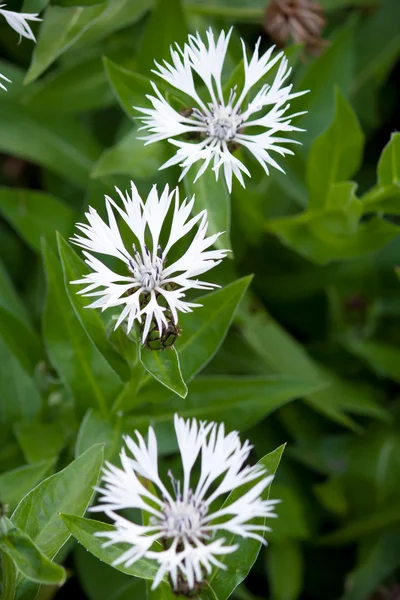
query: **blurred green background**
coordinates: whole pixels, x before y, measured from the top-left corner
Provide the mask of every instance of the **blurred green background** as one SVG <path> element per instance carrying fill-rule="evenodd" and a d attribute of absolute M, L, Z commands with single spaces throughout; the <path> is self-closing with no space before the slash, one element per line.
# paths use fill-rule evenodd
<path fill-rule="evenodd" d="M 186 402 L 173 397 L 160 404 L 148 393 L 131 404 L 120 400 L 124 414 L 103 415 L 83 412 L 93 406 L 90 390 L 71 354 L 83 347 L 92 376 L 103 369 L 104 353 L 125 384 L 127 355 L 126 340 L 110 334 L 107 314 L 104 323 L 107 338 L 93 339 L 76 316 L 68 292 L 68 267 L 80 269 L 80 263 L 63 261 L 65 279 L 58 259 L 55 230 L 67 239 L 88 205 L 103 211 L 103 196 L 117 185 L 125 190 L 132 178 L 145 196 L 153 183 L 175 185 L 180 170 L 157 171 L 172 151 L 166 142 L 144 147 L 137 135 L 133 105 L 144 106 L 153 59 L 168 58 L 170 43 L 184 42 L 189 32 L 234 28 L 229 49 L 227 75 L 241 60 L 240 36 L 251 51 L 260 35 L 264 51 L 274 42 L 266 15 L 266 0 L 28 0 L 8 2 L 8 10 L 42 11 L 43 23 L 36 27 L 38 43 L 21 40 L 2 18 L 0 22 L 1 55 L 0 70 L 13 81 L 0 93 L 0 498 L 13 506 L 39 481 L 72 461 L 78 430 L 83 451 L 93 441 L 107 441 L 108 456 L 115 456 L 122 431 L 158 422 L 166 462 L 174 460 L 169 431 L 173 412 L 226 421 L 228 428 L 239 428 L 254 444 L 254 460 L 287 441 L 271 496 L 282 499 L 272 531 L 248 579 L 233 594 L 240 600 L 394 600 L 400 598 L 400 289 L 396 267 L 400 262 L 400 155 L 399 112 L 400 0 L 320 0 L 325 23 L 317 49 L 287 40 L 285 51 L 292 65 L 295 91 L 310 89 L 310 93 L 292 102 L 295 110 L 309 111 L 295 123 L 305 129 L 295 155 L 282 162 L 286 175 L 273 171 L 269 177 L 248 157 L 244 157 L 252 174 L 244 190 L 234 181 L 232 197 L 206 173 L 195 187 L 188 178 L 187 191 L 196 191 L 199 208 L 207 207 L 214 222 L 228 231 L 235 256 L 216 269 L 213 280 L 226 283 L 254 273 L 253 281 L 218 352 L 199 362 L 205 368 L 190 386 Z M 62 589 L 43 587 L 38 598 L 87 598 L 91 600 L 119 600 L 144 597 L 140 582 L 107 567 L 71 540 L 62 550 L 71 577 Z M 233 308 L 219 334 L 222 338 L 245 288 L 237 288 Z M 120 392 L 118 385 L 105 373 L 110 395 Z M 40 248 L 44 239 L 46 243 L 46 275 Z"/>

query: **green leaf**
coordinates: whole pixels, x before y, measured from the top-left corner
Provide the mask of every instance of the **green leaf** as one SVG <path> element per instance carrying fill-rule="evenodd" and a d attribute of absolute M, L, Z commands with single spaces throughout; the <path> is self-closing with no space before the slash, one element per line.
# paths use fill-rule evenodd
<path fill-rule="evenodd" d="M 219 569 L 214 570 L 208 580 L 216 596 L 220 600 L 226 600 L 232 593 L 237 586 L 246 578 L 256 559 L 260 551 L 261 543 L 256 540 L 246 539 L 230 534 L 224 534 L 226 545 L 237 545 L 240 547 L 233 553 L 220 556 L 221 562 L 227 567 L 225 570 Z M 269 475 L 274 475 L 279 465 L 285 446 L 283 445 L 265 456 L 257 463 L 263 466 Z M 232 491 L 225 502 L 223 506 L 229 505 L 244 493 L 245 485 L 237 490 Z M 269 499 L 270 485 L 263 491 L 263 499 Z"/>
<path fill-rule="evenodd" d="M 139 358 L 141 363 L 148 373 L 163 385 L 171 390 L 184 399 L 187 394 L 187 387 L 183 379 L 181 371 L 179 357 L 175 347 L 164 349 L 166 350 L 154 350 L 148 349 L 140 345 L 139 348 Z"/>
<path fill-rule="evenodd" d="M 365 556 L 359 561 L 357 566 L 347 578 L 346 590 L 342 600 L 363 600 L 373 593 L 377 586 L 387 578 L 400 564 L 400 537 L 398 532 L 388 532 L 380 536 L 373 544 Z"/>
<path fill-rule="evenodd" d="M 400 383 L 400 350 L 396 347 L 386 343 L 370 340 L 359 340 L 356 339 L 346 342 L 346 347 L 352 352 L 367 362 L 377 374 L 394 380 Z"/>
<path fill-rule="evenodd" d="M 84 514 L 91 501 L 93 494 L 93 488 L 97 483 L 103 460 L 103 449 L 102 445 L 96 445 L 70 464 L 66 468 L 46 479 L 25 496 L 14 512 L 11 518 L 12 522 L 30 536 L 35 543 L 45 555 L 52 559 L 66 542 L 70 534 L 60 518 L 58 513 L 66 511 L 75 516 L 80 516 Z"/>
<path fill-rule="evenodd" d="M 395 185 L 400 187 L 400 133 L 392 133 L 392 135 L 389 143 L 385 146 L 378 163 L 377 176 L 378 174 L 378 183 L 380 186 Z"/>
<path fill-rule="evenodd" d="M 238 280 L 217 291 L 202 296 L 198 302 L 203 305 L 190 314 L 181 314 L 179 322 L 182 332 L 175 345 L 179 356 L 181 370 L 184 381 L 189 382 L 212 358 L 222 343 L 242 299 L 253 277 L 249 276 Z M 140 402 L 148 401 L 152 402 L 165 401 L 168 397 L 168 392 L 151 385 L 140 391 Z M 149 382 L 149 376 L 142 381 L 142 387 Z M 117 407 L 122 410 L 122 405 Z"/>
<path fill-rule="evenodd" d="M 71 304 L 64 286 L 64 281 L 62 269 L 55 255 L 48 246 L 44 243 L 43 250 L 47 281 L 47 295 L 43 326 L 45 341 L 50 358 L 67 388 L 73 395 L 77 405 L 81 410 L 90 406 L 97 407 L 103 412 L 107 413 L 107 408 L 122 388 L 120 379 L 88 336 L 78 319 Z"/>
<path fill-rule="evenodd" d="M 55 105 L 60 113 L 75 113 L 102 108 L 113 103 L 114 99 L 104 71 L 102 57 L 91 57 L 78 64 L 66 65 L 61 69 L 51 72 L 31 90 L 28 102 L 30 106 L 39 107 L 43 110 L 54 110 Z"/>
<path fill-rule="evenodd" d="M 146 75 L 150 75 L 150 71 L 155 67 L 154 60 L 162 63 L 162 59 L 170 60 L 170 49 L 172 45 L 176 43 L 182 46 L 187 40 L 188 30 L 185 17 L 182 6 L 181 0 L 155 0 L 153 6 L 151 14 L 148 20 L 142 37 L 140 43 L 137 56 L 137 63 L 141 73 Z"/>
<path fill-rule="evenodd" d="M 305 349 L 266 312 L 251 313 L 245 310 L 241 321 L 242 333 L 247 342 L 274 372 L 304 378 L 311 382 L 322 383 L 329 386 L 320 391 L 309 394 L 304 397 L 305 402 L 315 410 L 329 418 L 350 428 L 358 428 L 353 420 L 347 416 L 346 412 L 368 415 L 385 420 L 389 417 L 387 411 L 381 407 L 375 394 L 370 388 L 342 379 L 334 373 L 321 366 L 308 355 Z"/>
<path fill-rule="evenodd" d="M 162 403 L 149 403 L 145 407 L 141 406 L 129 416 L 133 427 L 146 427 L 151 424 L 155 425 L 172 421 L 175 413 L 186 418 L 195 417 L 199 419 L 223 421 L 228 428 L 244 430 L 250 427 L 294 398 L 302 396 L 320 388 L 322 384 L 285 376 L 245 377 L 214 376 L 210 377 L 200 377 L 190 384 L 187 398 L 183 401 L 175 396 Z"/>
<path fill-rule="evenodd" d="M 143 140 L 139 139 L 141 132 L 135 127 L 114 146 L 104 151 L 95 165 L 91 175 L 94 178 L 117 174 L 124 174 L 128 175 L 136 180 L 149 178 L 156 175 L 159 167 L 168 159 L 168 155 L 166 151 L 165 144 L 161 143 L 145 145 Z"/>
<path fill-rule="evenodd" d="M 31 463 L 36 463 L 40 461 L 51 459 L 55 460 L 63 448 L 66 446 L 70 432 L 67 427 L 67 424 L 63 421 L 57 420 L 52 422 L 38 423 L 39 422 L 28 423 L 24 422 L 18 423 L 14 426 L 14 432 L 20 446 L 27 461 Z"/>
<path fill-rule="evenodd" d="M 11 354 L 9 348 L 0 336 L 0 431 L 3 424 L 8 427 L 13 423 L 20 420 L 31 420 L 39 411 L 42 404 L 41 398 L 34 382 L 21 365 L 15 356 Z"/>
<path fill-rule="evenodd" d="M 14 525 L 7 519 L 3 516 L 3 527 L 6 523 L 7 530 L 6 534 L 0 534 L 0 551 L 6 553 L 12 560 L 15 566 L 22 575 L 32 581 L 47 584 L 55 584 L 62 585 L 66 578 L 65 570 L 60 566 L 50 561 L 37 547 L 29 536 Z"/>
<path fill-rule="evenodd" d="M 271 588 L 272 597 L 276 600 L 297 600 L 300 596 L 302 591 L 303 577 L 303 558 L 299 543 L 292 541 L 285 541 L 276 543 L 270 544 L 267 553 L 267 562 L 268 578 Z"/>
<path fill-rule="evenodd" d="M 149 6 L 149 0 L 109 0 L 106 2 L 93 7 L 81 8 L 73 8 L 49 7 L 45 14 L 36 48 L 34 52 L 31 65 L 24 82 L 29 83 L 36 79 L 61 55 L 67 50 L 74 46 L 82 47 L 86 44 L 100 40 L 113 32 L 138 20 Z"/>
<path fill-rule="evenodd" d="M 49 471 L 54 463 L 54 460 L 46 460 L 34 464 L 22 466 L 4 473 L 0 474 L 0 502 L 9 506 L 10 510 L 14 509 L 18 503 L 38 482 L 42 480 Z"/>
<path fill-rule="evenodd" d="M 296 90 L 310 90 L 310 92 L 296 100 L 296 111 L 309 111 L 305 115 L 296 120 L 296 125 L 306 130 L 301 137 L 303 148 L 299 149 L 304 157 L 310 148 L 312 141 L 325 130 L 332 120 L 334 113 L 334 91 L 337 86 L 344 95 L 348 94 L 354 79 L 354 55 L 353 50 L 355 25 L 346 25 L 335 32 L 335 37 L 322 54 L 315 59 L 306 63 L 304 68 L 295 79 L 294 86 Z"/>
<path fill-rule="evenodd" d="M 40 252 L 41 237 L 45 238 L 50 244 L 55 238 L 55 232 L 58 231 L 63 235 L 67 236 L 71 234 L 75 223 L 78 219 L 78 213 L 62 201 L 48 194 L 31 190 L 4 188 L 0 188 L 0 213 L 16 230 L 21 237 L 28 243 L 33 250 Z"/>
<path fill-rule="evenodd" d="M 64 278 L 64 284 L 67 291 L 70 302 L 80 323 L 90 338 L 116 373 L 123 379 L 128 379 L 130 371 L 126 362 L 111 343 L 106 332 L 105 326 L 99 314 L 96 310 L 87 310 L 88 299 L 77 293 L 79 288 L 70 282 L 80 279 L 89 272 L 87 265 L 78 256 L 67 242 L 63 239 L 61 235 L 57 235 L 58 249 L 62 266 Z"/>
<path fill-rule="evenodd" d="M 64 114 L 62 120 L 55 112 L 45 112 L 31 107 L 21 106 L 14 102 L 7 101 L 0 97 L 0 108 L 2 116 L 2 125 L 0 131 L 0 152 L 13 155 L 47 168 L 51 171 L 80 186 L 84 187 L 88 184 L 89 174 L 95 161 L 98 157 L 100 150 L 99 146 L 94 137 L 71 117 Z"/>
<path fill-rule="evenodd" d="M 129 548 L 129 544 L 120 544 L 103 547 L 106 538 L 94 536 L 98 532 L 106 532 L 115 530 L 113 526 L 103 522 L 84 518 L 69 514 L 61 514 L 61 518 L 70 532 L 77 540 L 81 544 L 90 552 L 102 561 L 110 565 L 125 551 Z M 123 564 L 115 565 L 116 569 L 131 576 L 138 577 L 145 579 L 153 580 L 158 570 L 158 566 L 156 562 L 143 558 L 126 568 Z"/>
<path fill-rule="evenodd" d="M 146 77 L 125 68 L 115 63 L 107 58 L 104 58 L 104 67 L 110 84 L 117 99 L 128 116 L 132 118 L 138 117 L 139 113 L 133 106 L 142 106 L 145 102 L 145 95 L 151 92 L 151 87 L 150 80 Z"/>
<path fill-rule="evenodd" d="M 230 196 L 226 186 L 225 180 L 222 176 L 216 182 L 214 170 L 208 168 L 203 175 L 193 184 L 194 173 L 191 173 L 184 178 L 184 182 L 186 193 L 189 198 L 195 195 L 195 208 L 196 214 L 202 210 L 207 210 L 208 220 L 209 221 L 208 234 L 211 235 L 218 233 L 224 233 L 215 241 L 215 246 L 222 249 L 231 249 L 230 234 L 231 209 Z"/>
<path fill-rule="evenodd" d="M 104 444 L 104 451 L 105 459 L 110 460 L 117 455 L 122 445 L 121 417 L 117 416 L 114 421 L 109 418 L 105 419 L 102 415 L 93 409 L 89 409 L 82 421 L 77 437 L 75 451 L 75 457 L 80 456 L 95 444 L 100 443 Z"/>
<path fill-rule="evenodd" d="M 310 193 L 309 210 L 316 210 L 325 207 L 331 184 L 349 179 L 358 169 L 361 162 L 364 143 L 364 137 L 356 116 L 352 109 L 340 91 L 336 88 L 335 103 L 335 116 L 329 128 L 316 139 L 312 145 L 307 163 L 307 179 Z"/>

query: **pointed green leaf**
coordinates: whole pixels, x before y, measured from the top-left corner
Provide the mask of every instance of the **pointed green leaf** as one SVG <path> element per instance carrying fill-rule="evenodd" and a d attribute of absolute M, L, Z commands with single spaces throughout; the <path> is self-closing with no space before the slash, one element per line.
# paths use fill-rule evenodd
<path fill-rule="evenodd" d="M 102 445 L 96 445 L 70 464 L 66 468 L 46 479 L 25 496 L 14 512 L 11 518 L 12 522 L 30 536 L 35 543 L 45 555 L 52 559 L 66 542 L 70 534 L 60 518 L 58 513 L 66 511 L 79 517 L 85 513 L 93 495 L 93 488 L 97 483 L 103 460 L 103 449 Z"/>
<path fill-rule="evenodd" d="M 45 13 L 37 45 L 34 52 L 31 65 L 25 79 L 26 84 L 36 80 L 60 55 L 73 46 L 81 46 L 101 39 L 113 32 L 138 20 L 149 6 L 149 0 L 109 0 L 96 6 L 82 8 L 78 7 L 74 8 L 49 7 Z"/>
<path fill-rule="evenodd" d="M 224 569 L 215 569 L 208 580 L 216 596 L 220 600 L 226 600 L 232 593 L 237 586 L 246 578 L 258 555 L 262 544 L 256 540 L 242 538 L 233 534 L 226 534 L 224 531 L 225 545 L 238 545 L 239 547 L 235 552 L 219 557 L 222 563 L 228 568 Z M 263 466 L 269 475 L 274 475 L 279 465 L 285 446 L 283 445 L 265 456 L 257 463 Z M 236 490 L 232 491 L 225 502 L 223 506 L 230 504 L 242 495 L 246 489 L 246 485 Z M 263 499 L 268 499 L 271 486 L 270 484 L 263 492 Z M 247 485 L 251 487 L 252 483 Z"/>
<path fill-rule="evenodd" d="M 45 243 L 43 251 L 47 280 L 47 295 L 43 326 L 45 340 L 50 358 L 67 388 L 72 392 L 77 405 L 81 410 L 90 406 L 98 408 L 103 412 L 107 412 L 107 408 L 120 391 L 122 385 L 118 376 L 88 336 L 78 319 L 68 297 L 64 284 L 62 268 L 55 255 Z"/>
<path fill-rule="evenodd" d="M 29 536 L 18 528 L 9 520 L 3 517 L 3 527 L 6 523 L 7 530 L 7 534 L 0 533 L 0 551 L 6 553 L 12 560 L 18 571 L 25 577 L 30 580 L 38 583 L 62 585 L 66 578 L 65 570 L 60 566 L 50 561 L 37 547 Z"/>
<path fill-rule="evenodd" d="M 384 149 L 380 158 L 378 165 L 378 183 L 380 186 L 395 185 L 400 187 L 400 133 L 396 132 L 392 134 L 391 139 Z"/>
<path fill-rule="evenodd" d="M 0 502 L 9 506 L 10 510 L 13 510 L 22 498 L 39 482 L 45 477 L 54 463 L 54 460 L 46 460 L 34 464 L 22 466 L 4 473 L 0 474 Z"/>
<path fill-rule="evenodd" d="M 70 532 L 77 540 L 81 544 L 90 552 L 102 561 L 110 565 L 124 552 L 128 549 L 129 544 L 120 544 L 103 547 L 106 538 L 94 536 L 98 532 L 106 532 L 115 530 L 113 526 L 103 522 L 80 517 L 69 514 L 61 514 L 61 518 Z M 158 570 L 157 562 L 142 558 L 128 567 L 124 566 L 123 564 L 115 565 L 115 569 L 132 576 L 153 580 Z"/>
<path fill-rule="evenodd" d="M 140 345 L 139 350 L 139 357 L 141 363 L 148 373 L 158 381 L 184 399 L 187 394 L 187 387 L 182 377 L 178 353 L 174 347 L 163 350 L 152 350 Z"/>
<path fill-rule="evenodd" d="M 334 119 L 328 129 L 315 140 L 311 148 L 307 163 L 307 178 L 310 194 L 309 210 L 315 210 L 324 207 L 328 196 L 331 184 L 349 179 L 357 170 L 361 162 L 364 143 L 364 137 L 356 116 L 351 107 L 337 88 L 335 99 L 336 103 Z"/>

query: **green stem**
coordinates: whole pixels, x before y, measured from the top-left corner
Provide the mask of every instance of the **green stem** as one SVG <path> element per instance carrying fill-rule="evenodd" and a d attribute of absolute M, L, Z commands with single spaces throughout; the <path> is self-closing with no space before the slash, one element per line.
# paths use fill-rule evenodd
<path fill-rule="evenodd" d="M 2 575 L 2 583 L 1 600 L 14 600 L 15 596 L 16 588 L 16 571 L 12 560 L 5 552 L 0 552 L 1 559 Z"/>

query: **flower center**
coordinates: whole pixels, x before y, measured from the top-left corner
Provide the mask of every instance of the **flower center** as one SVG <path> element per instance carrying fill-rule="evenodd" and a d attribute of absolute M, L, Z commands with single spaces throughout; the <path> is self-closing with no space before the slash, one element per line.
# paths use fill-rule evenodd
<path fill-rule="evenodd" d="M 202 506 L 197 506 L 191 501 L 186 502 L 178 500 L 173 505 L 167 504 L 165 505 L 164 514 L 164 526 L 165 536 L 173 538 L 186 536 L 190 538 L 197 537 L 202 537 L 202 521 L 205 511 Z"/>
<path fill-rule="evenodd" d="M 217 106 L 211 107 L 211 116 L 205 116 L 205 122 L 207 126 L 207 131 L 208 135 L 218 139 L 228 141 L 233 140 L 242 123 L 242 118 L 237 114 L 232 112 L 232 107 L 228 105 L 227 107 L 223 106 Z"/>
<path fill-rule="evenodd" d="M 146 247 L 142 255 L 134 248 L 134 256 L 129 259 L 129 268 L 137 282 L 138 282 L 145 292 L 149 292 L 153 290 L 161 284 L 164 261 L 161 248 L 159 247 L 155 256 L 154 257 Z"/>

